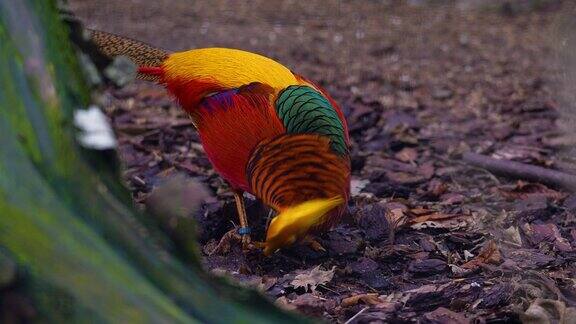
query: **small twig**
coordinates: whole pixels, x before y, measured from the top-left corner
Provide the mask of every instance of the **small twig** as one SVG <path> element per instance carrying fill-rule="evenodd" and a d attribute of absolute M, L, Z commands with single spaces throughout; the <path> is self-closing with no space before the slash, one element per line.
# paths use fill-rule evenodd
<path fill-rule="evenodd" d="M 368 309 L 369 309 L 369 307 L 365 307 L 363 308 L 357 313 L 352 317 L 343 324 L 349 324 L 365 311 Z"/>
<path fill-rule="evenodd" d="M 497 175 L 529 181 L 536 182 L 556 187 L 560 187 L 566 189 L 576 189 L 576 175 L 528 164 L 507 160 L 502 160 L 479 154 L 468 152 L 463 154 L 462 160 L 470 164 L 487 170 Z"/>
<path fill-rule="evenodd" d="M 318 284 L 318 287 L 320 287 L 326 290 L 334 293 L 338 295 L 340 295 L 340 293 L 327 287 L 326 285 L 322 284 Z"/>
<path fill-rule="evenodd" d="M 139 176 L 135 175 L 134 177 L 133 175 L 133 180 L 138 183 L 138 184 L 142 186 L 146 186 L 146 182 L 141 178 Z"/>

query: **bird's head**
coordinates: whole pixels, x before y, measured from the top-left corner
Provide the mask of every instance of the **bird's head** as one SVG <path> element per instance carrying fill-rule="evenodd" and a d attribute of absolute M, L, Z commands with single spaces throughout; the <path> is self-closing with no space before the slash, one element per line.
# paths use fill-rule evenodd
<path fill-rule="evenodd" d="M 303 238 L 309 231 L 312 227 L 320 223 L 324 215 L 336 207 L 344 203 L 344 199 L 339 196 L 328 199 L 316 199 L 307 201 L 281 210 L 279 215 L 272 219 L 267 231 L 266 240 L 264 244 L 264 254 L 268 256 L 280 248 L 290 245 Z"/>

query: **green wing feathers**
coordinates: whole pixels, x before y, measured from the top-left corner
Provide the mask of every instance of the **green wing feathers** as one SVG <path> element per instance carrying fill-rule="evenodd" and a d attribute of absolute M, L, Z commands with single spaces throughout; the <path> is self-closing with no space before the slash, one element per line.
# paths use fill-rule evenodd
<path fill-rule="evenodd" d="M 331 148 L 339 154 L 345 155 L 348 151 L 345 141 L 344 127 L 335 109 L 325 97 L 319 92 L 308 86 L 289 86 L 280 93 L 276 102 L 276 110 L 286 129 L 287 133 L 303 133 L 324 135 L 330 138 L 331 142 Z"/>
<path fill-rule="evenodd" d="M 170 53 L 166 51 L 129 38 L 105 32 L 94 30 L 90 30 L 92 40 L 103 54 L 111 58 L 118 56 L 126 56 L 131 59 L 134 63 L 140 67 L 154 67 L 161 66 L 168 57 Z M 147 75 L 139 74 L 137 78 L 152 81 L 156 81 L 157 77 Z"/>

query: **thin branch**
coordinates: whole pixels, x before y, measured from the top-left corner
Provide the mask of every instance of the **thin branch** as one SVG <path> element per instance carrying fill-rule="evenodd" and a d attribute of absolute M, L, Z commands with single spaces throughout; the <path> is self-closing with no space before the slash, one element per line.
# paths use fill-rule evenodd
<path fill-rule="evenodd" d="M 556 187 L 567 189 L 576 189 L 576 175 L 533 165 L 507 160 L 502 160 L 479 154 L 468 152 L 463 154 L 462 160 L 467 163 L 474 166 L 485 169 L 496 175 L 517 179 L 540 183 Z"/>
<path fill-rule="evenodd" d="M 368 309 L 369 309 L 369 307 L 365 307 L 363 308 L 357 313 L 352 317 L 343 324 L 348 324 L 352 323 L 355 319 Z"/>

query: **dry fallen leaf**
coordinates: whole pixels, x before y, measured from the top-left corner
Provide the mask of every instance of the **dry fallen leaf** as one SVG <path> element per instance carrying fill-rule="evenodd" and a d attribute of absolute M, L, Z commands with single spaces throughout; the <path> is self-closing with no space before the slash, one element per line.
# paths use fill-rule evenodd
<path fill-rule="evenodd" d="M 417 159 L 418 153 L 415 148 L 406 147 L 401 150 L 395 154 L 395 158 L 403 162 L 405 162 L 409 163 L 414 161 Z"/>
<path fill-rule="evenodd" d="M 470 269 L 465 269 L 456 265 L 452 264 L 450 264 L 449 267 L 453 274 L 458 277 L 463 277 L 471 273 L 473 271 Z"/>
<path fill-rule="evenodd" d="M 428 183 L 427 193 L 430 197 L 437 198 L 446 193 L 449 189 L 448 184 L 437 179 L 433 179 Z"/>
<path fill-rule="evenodd" d="M 389 224 L 391 225 L 393 229 L 398 229 L 405 225 L 407 221 L 407 217 L 406 214 L 407 208 L 405 205 L 397 203 L 390 203 L 386 205 L 387 209 L 385 216 L 388 220 Z"/>
<path fill-rule="evenodd" d="M 277 298 L 275 302 L 275 305 L 285 310 L 291 311 L 296 310 L 296 306 L 291 304 L 289 299 L 285 296 L 280 296 L 282 297 Z"/>
<path fill-rule="evenodd" d="M 518 247 L 522 246 L 522 240 L 518 227 L 514 226 L 510 226 L 510 227 L 504 230 L 503 233 L 503 240 L 507 243 L 513 244 L 514 245 Z"/>
<path fill-rule="evenodd" d="M 557 250 L 567 252 L 572 250 L 570 243 L 564 238 L 562 236 L 558 228 L 555 224 L 551 223 L 543 224 L 533 224 L 525 223 L 522 227 L 522 229 L 526 235 L 532 243 L 532 244 L 537 245 L 543 242 L 548 242 L 552 243 Z"/>
<path fill-rule="evenodd" d="M 256 289 L 264 292 L 268 290 L 276 284 L 278 279 L 274 277 L 268 276 L 258 277 L 260 276 L 254 276 L 244 282 L 243 283 L 248 287 L 254 288 Z"/>
<path fill-rule="evenodd" d="M 462 265 L 461 268 L 469 269 L 473 269 L 478 267 L 483 264 L 499 264 L 502 260 L 502 256 L 495 241 L 491 240 L 486 243 L 483 247 L 480 252 L 476 257 Z"/>
<path fill-rule="evenodd" d="M 397 184 L 412 185 L 416 185 L 424 182 L 427 178 L 421 174 L 399 171 L 396 172 L 392 171 L 385 171 L 386 175 L 388 179 L 392 182 Z"/>
<path fill-rule="evenodd" d="M 431 213 L 426 214 L 419 216 L 418 216 L 410 220 L 410 223 L 413 224 L 421 223 L 427 221 L 441 221 L 458 217 L 463 215 L 455 214 L 447 214 L 439 212 L 433 212 Z M 414 213 L 414 210 L 411 210 L 411 213 Z M 418 213 L 421 210 L 417 210 Z"/>
<path fill-rule="evenodd" d="M 561 192 L 551 189 L 544 185 L 539 183 L 529 183 L 522 181 L 518 181 L 513 188 L 500 188 L 500 192 L 506 199 L 513 200 L 526 199 L 530 197 L 535 195 L 544 196 L 556 201 L 563 199 L 568 195 L 565 193 Z"/>
<path fill-rule="evenodd" d="M 435 211 L 422 207 L 415 207 L 417 208 L 410 209 L 410 214 L 417 216 L 428 215 L 433 213 Z"/>
<path fill-rule="evenodd" d="M 379 297 L 377 293 L 369 293 L 367 294 L 361 294 L 342 299 L 341 306 L 344 307 L 348 307 L 356 305 L 360 303 L 361 302 L 367 305 L 377 305 L 383 302 L 382 301 Z"/>
<path fill-rule="evenodd" d="M 305 293 L 307 294 L 298 295 L 295 299 L 291 301 L 291 304 L 296 307 L 298 311 L 306 315 L 316 317 L 321 316 L 328 310 L 334 309 L 338 305 L 334 299 L 328 299 L 317 296 L 311 293 Z"/>
<path fill-rule="evenodd" d="M 309 289 L 312 291 L 314 291 L 318 285 L 327 283 L 331 281 L 334 275 L 335 267 L 329 270 L 321 270 L 319 265 L 309 270 L 304 271 L 296 276 L 292 281 L 291 284 L 296 289 L 301 287 L 307 290 Z"/>
<path fill-rule="evenodd" d="M 419 209 L 414 209 L 409 211 L 410 213 L 418 216 L 409 220 L 408 223 L 411 228 L 418 230 L 428 228 L 438 228 L 455 230 L 464 228 L 468 226 L 468 216 L 461 214 L 447 214 L 440 212 L 434 212 L 426 214 L 423 214 L 423 210 Z"/>
<path fill-rule="evenodd" d="M 435 310 L 431 312 L 424 314 L 423 317 L 426 323 L 433 323 L 454 324 L 467 324 L 471 323 L 471 320 L 466 318 L 463 313 L 457 313 L 443 307 L 440 307 Z"/>

